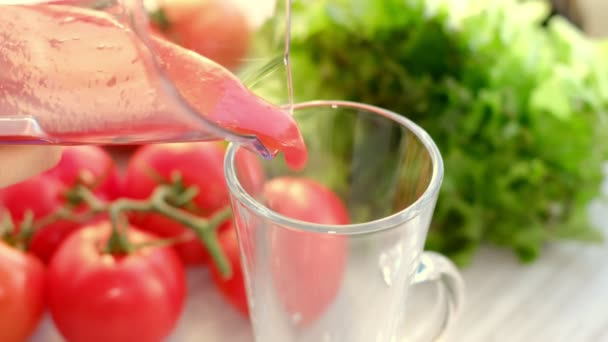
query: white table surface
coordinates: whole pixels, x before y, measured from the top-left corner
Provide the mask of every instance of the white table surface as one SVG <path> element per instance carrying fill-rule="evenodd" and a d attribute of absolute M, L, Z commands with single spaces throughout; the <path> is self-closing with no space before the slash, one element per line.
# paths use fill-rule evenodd
<path fill-rule="evenodd" d="M 517 262 L 511 252 L 486 247 L 479 252 L 473 264 L 463 271 L 467 287 L 467 299 L 462 315 L 452 330 L 451 341 L 480 342 L 599 342 L 608 341 L 608 243 L 603 245 L 581 245 L 569 242 L 549 244 L 540 260 L 530 265 L 523 265 Z M 248 323 L 226 305 L 212 286 L 207 272 L 200 270 L 190 270 L 189 279 L 190 297 L 179 325 L 169 342 L 252 342 L 252 337 Z M 590 206 L 590 215 L 596 224 L 608 233 L 608 204 L 597 201 Z M 57 342 L 62 341 L 47 317 L 31 342 Z"/>

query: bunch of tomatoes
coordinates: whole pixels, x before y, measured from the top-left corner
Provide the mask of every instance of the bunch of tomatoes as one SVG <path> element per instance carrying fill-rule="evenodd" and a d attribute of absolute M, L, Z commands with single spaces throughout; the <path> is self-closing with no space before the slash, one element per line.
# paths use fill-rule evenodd
<path fill-rule="evenodd" d="M 0 265 L 0 342 L 25 342 L 37 327 L 44 312 L 48 311 L 58 331 L 69 342 L 161 341 L 171 333 L 181 315 L 187 295 L 185 268 L 210 269 L 212 280 L 230 307 L 248 317 L 248 306 L 239 256 L 239 247 L 230 207 L 230 199 L 223 172 L 225 144 L 220 142 L 144 145 L 131 152 L 124 167 L 119 167 L 112 154 L 100 146 L 65 146 L 61 161 L 54 168 L 20 183 L 0 189 L 1 220 Z M 287 231 L 273 236 L 272 252 L 294 266 L 278 273 L 277 288 L 284 288 L 286 306 L 312 319 L 326 308 L 338 290 L 345 261 L 345 240 L 326 241 L 296 234 L 291 236 Z M 320 184 L 304 178 L 286 177 L 265 180 L 261 163 L 254 154 L 243 150 L 237 155 L 236 166 L 242 169 L 244 187 L 262 189 L 267 200 L 280 213 L 300 219 L 322 223 L 348 224 L 346 209 L 338 197 Z M 231 269 L 227 277 L 197 231 L 158 211 L 139 210 L 149 204 L 159 189 L 176 189 L 187 197 L 181 203 L 168 198 L 165 205 L 207 225 Z M 112 209 L 120 206 L 135 209 L 123 213 L 118 235 L 112 219 Z M 311 279 L 325 278 L 322 291 L 307 291 Z M 131 248 L 113 248 L 117 235 Z M 296 244 L 308 253 L 306 257 L 293 251 Z M 318 252 L 311 257 L 308 251 L 313 249 Z M 218 216 L 222 219 L 209 226 Z"/>

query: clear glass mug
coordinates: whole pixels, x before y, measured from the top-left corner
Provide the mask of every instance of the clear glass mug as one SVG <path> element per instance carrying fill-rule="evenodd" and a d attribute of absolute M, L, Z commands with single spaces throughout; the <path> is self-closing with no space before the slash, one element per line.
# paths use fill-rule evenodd
<path fill-rule="evenodd" d="M 424 130 L 406 118 L 390 111 L 363 104 L 338 101 L 319 101 L 296 104 L 293 114 L 301 128 L 309 150 L 309 163 L 305 169 L 297 172 L 287 169 L 281 158 L 259 161 L 264 166 L 255 186 L 251 181 L 251 167 L 235 166 L 235 157 L 241 150 L 237 144 L 230 144 L 225 161 L 225 173 L 230 194 L 241 252 L 241 258 L 255 340 L 262 342 L 379 342 L 420 340 L 438 340 L 444 336 L 463 303 L 464 284 L 456 268 L 444 255 L 422 251 L 443 177 L 442 158 L 434 142 Z M 321 183 L 339 195 L 349 212 L 351 225 L 325 225 L 302 221 L 279 214 L 265 201 L 264 190 L 271 180 L 285 176 L 306 177 Z M 442 317 L 431 319 L 439 331 L 424 331 L 424 339 L 415 328 L 420 325 L 428 326 L 428 302 L 423 302 L 424 310 L 412 309 L 413 301 L 407 298 L 413 284 L 439 282 Z"/>

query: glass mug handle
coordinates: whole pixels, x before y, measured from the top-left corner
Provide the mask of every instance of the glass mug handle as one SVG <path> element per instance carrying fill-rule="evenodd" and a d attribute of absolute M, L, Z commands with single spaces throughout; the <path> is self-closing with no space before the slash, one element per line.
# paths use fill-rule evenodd
<path fill-rule="evenodd" d="M 447 333 L 451 325 L 461 310 L 463 305 L 465 288 L 463 279 L 456 266 L 446 257 L 438 253 L 432 252 L 423 252 L 420 259 L 420 263 L 417 271 L 413 279 L 412 284 L 417 284 L 429 282 L 438 282 L 439 288 L 439 292 L 438 301 L 443 301 L 447 307 L 445 309 L 445 314 L 439 331 L 432 341 L 444 341 Z"/>

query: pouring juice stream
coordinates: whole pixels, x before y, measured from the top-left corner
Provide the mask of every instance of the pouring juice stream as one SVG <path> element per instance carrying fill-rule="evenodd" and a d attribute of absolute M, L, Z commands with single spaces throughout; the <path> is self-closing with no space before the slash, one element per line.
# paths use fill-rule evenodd
<path fill-rule="evenodd" d="M 281 151 L 290 167 L 299 168 L 305 164 L 307 157 L 304 142 L 298 127 L 289 112 L 258 97 L 241 83 L 238 78 L 215 62 L 161 38 L 150 36 L 147 47 L 129 27 L 117 19 L 121 14 L 119 8 L 105 12 L 74 6 L 47 4 L 29 5 L 0 5 L 0 144 L 132 144 L 176 141 L 235 140 L 241 143 L 254 140 L 262 144 L 256 149 L 267 157 Z M 286 43 L 285 62 L 289 68 L 288 47 Z"/>

